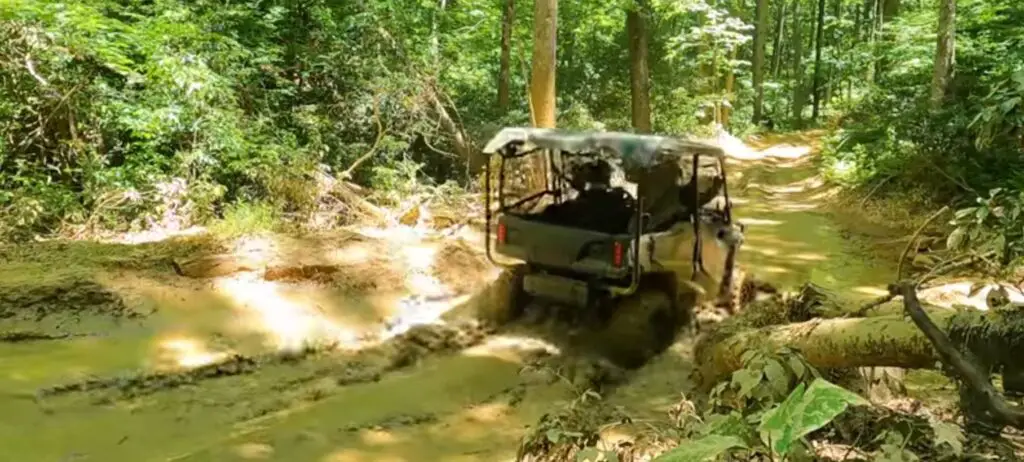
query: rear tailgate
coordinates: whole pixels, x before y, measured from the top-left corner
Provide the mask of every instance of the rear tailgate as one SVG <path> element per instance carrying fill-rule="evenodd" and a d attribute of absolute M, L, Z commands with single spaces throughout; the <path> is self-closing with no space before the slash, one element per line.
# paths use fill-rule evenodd
<path fill-rule="evenodd" d="M 499 217 L 496 233 L 496 251 L 503 255 L 539 265 L 568 269 L 583 273 L 612 278 L 620 278 L 629 275 L 629 263 L 631 258 L 630 243 L 630 236 L 609 234 L 582 229 L 550 224 L 527 219 L 513 215 L 505 214 Z"/>

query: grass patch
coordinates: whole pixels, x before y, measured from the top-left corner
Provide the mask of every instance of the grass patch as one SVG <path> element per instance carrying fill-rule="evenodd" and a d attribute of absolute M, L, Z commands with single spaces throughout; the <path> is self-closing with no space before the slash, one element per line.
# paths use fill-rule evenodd
<path fill-rule="evenodd" d="M 209 230 L 217 236 L 229 238 L 277 231 L 282 228 L 282 218 L 278 210 L 267 202 L 237 202 L 226 207 L 223 214 L 223 218 L 212 223 Z"/>

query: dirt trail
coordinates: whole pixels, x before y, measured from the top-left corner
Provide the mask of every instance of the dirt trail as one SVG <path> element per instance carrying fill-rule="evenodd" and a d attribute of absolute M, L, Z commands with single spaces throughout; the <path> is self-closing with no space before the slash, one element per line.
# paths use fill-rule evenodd
<path fill-rule="evenodd" d="M 836 215 L 845 213 L 838 205 L 838 189 L 825 184 L 818 172 L 819 133 L 809 132 L 800 134 L 778 135 L 750 142 L 748 150 L 734 149 L 732 153 L 740 174 L 735 189 L 737 209 L 741 221 L 747 225 L 747 237 L 742 252 L 742 263 L 761 278 L 783 288 L 792 288 L 809 281 L 832 290 L 842 296 L 863 299 L 884 295 L 884 286 L 893 279 L 895 272 L 895 255 L 877 256 L 868 251 L 872 244 L 862 234 L 877 236 L 890 234 L 893 230 L 860 222 L 856 234 L 850 232 L 849 219 L 836 220 Z M 855 217 L 860 214 L 855 211 L 849 215 Z"/>
<path fill-rule="evenodd" d="M 289 239 L 277 236 L 241 241 L 225 249 L 201 240 L 138 246 L 107 244 L 49 244 L 0 253 L 0 356 L 0 461 L 197 461 L 276 460 L 329 462 L 495 461 L 513 459 L 519 439 L 540 417 L 577 397 L 578 389 L 549 371 L 523 372 L 524 365 L 537 361 L 566 366 L 565 375 L 572 380 L 572 363 L 557 363 L 557 348 L 538 340 L 484 331 L 468 323 L 441 323 L 439 315 L 469 300 L 497 274 L 479 255 L 479 236 L 465 231 L 461 241 L 432 240 L 407 229 L 353 231 L 315 238 Z M 893 263 L 864 257 L 860 243 L 844 236 L 823 210 L 831 197 L 814 172 L 814 137 L 766 140 L 734 151 L 736 212 L 749 229 L 742 262 L 757 276 L 784 287 L 810 280 L 830 288 L 871 297 L 891 278 Z M 638 415 L 661 415 L 677 400 L 689 368 L 684 340 L 637 372 L 606 398 Z M 298 270 L 269 276 L 258 271 L 205 280 L 185 279 L 170 270 L 169 257 L 227 252 L 283 262 Z"/>

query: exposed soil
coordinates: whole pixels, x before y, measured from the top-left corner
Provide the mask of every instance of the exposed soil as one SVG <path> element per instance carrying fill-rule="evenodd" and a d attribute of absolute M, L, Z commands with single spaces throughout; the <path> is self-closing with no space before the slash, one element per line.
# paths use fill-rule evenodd
<path fill-rule="evenodd" d="M 483 256 L 480 236 L 467 228 L 449 238 L 411 228 L 351 229 L 321 236 L 261 236 L 225 243 L 201 236 L 168 240 L 159 244 L 44 243 L 0 250 L 0 460 L 25 461 L 91 460 L 103 462 L 273 460 L 304 461 L 496 461 L 513 459 L 528 428 L 590 387 L 601 391 L 607 404 L 638 418 L 662 418 L 688 389 L 690 338 L 685 337 L 639 370 L 623 371 L 596 357 L 567 350 L 534 330 L 517 324 L 489 331 L 462 314 L 499 275 Z M 801 139 L 775 139 L 734 151 L 736 212 L 749 229 L 742 260 L 749 272 L 784 289 L 809 281 L 861 299 L 876 296 L 893 277 L 895 262 L 865 254 L 862 242 L 840 230 L 826 208 L 834 196 L 815 175 L 813 134 Z M 210 277 L 185 277 L 189 264 Z"/>

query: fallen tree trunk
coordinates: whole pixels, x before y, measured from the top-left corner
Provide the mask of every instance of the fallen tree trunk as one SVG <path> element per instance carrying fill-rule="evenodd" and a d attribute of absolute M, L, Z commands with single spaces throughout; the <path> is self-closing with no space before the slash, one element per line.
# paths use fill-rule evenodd
<path fill-rule="evenodd" d="M 895 367 L 906 368 L 933 368 L 939 359 L 927 337 L 921 333 L 915 324 L 900 314 L 862 318 L 816 319 L 804 322 L 743 330 L 732 333 L 712 333 L 698 344 L 696 354 L 698 381 L 704 388 L 709 388 L 742 367 L 741 357 L 746 350 L 756 349 L 775 351 L 785 346 L 800 351 L 808 362 L 818 368 Z M 943 310 L 929 313 L 935 323 L 946 332 L 958 312 Z"/>

